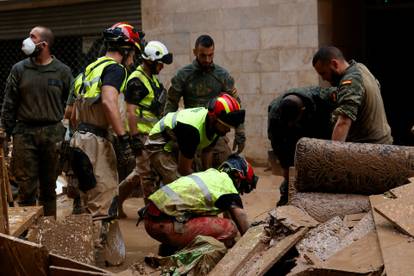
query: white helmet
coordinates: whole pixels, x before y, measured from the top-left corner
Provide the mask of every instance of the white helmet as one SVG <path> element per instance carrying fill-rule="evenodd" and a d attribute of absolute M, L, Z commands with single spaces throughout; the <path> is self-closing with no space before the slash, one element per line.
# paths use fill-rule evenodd
<path fill-rule="evenodd" d="M 165 64 L 171 64 L 173 60 L 173 56 L 172 53 L 169 53 L 167 47 L 162 43 L 158 41 L 149 41 L 147 45 L 146 45 L 142 54 L 142 58 L 146 60 L 152 61 L 156 61 L 161 62 Z"/>

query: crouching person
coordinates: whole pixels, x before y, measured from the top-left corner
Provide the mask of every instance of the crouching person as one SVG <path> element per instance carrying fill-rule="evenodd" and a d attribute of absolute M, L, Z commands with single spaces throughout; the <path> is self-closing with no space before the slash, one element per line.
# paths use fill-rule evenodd
<path fill-rule="evenodd" d="M 188 244 L 198 235 L 211 236 L 224 243 L 228 247 L 233 245 L 238 230 L 242 236 L 246 232 L 249 226 L 246 214 L 243 209 L 242 201 L 239 194 L 248 193 L 255 189 L 258 178 L 254 174 L 252 167 L 244 158 L 237 155 L 232 155 L 217 169 L 212 168 L 205 171 L 181 177 L 173 182 L 160 188 L 149 197 L 149 203 L 142 215 L 147 233 L 153 238 L 161 242 L 159 255 L 168 255 L 176 250 L 184 247 Z M 231 219 L 218 217 L 217 215 L 227 210 L 230 215 Z"/>

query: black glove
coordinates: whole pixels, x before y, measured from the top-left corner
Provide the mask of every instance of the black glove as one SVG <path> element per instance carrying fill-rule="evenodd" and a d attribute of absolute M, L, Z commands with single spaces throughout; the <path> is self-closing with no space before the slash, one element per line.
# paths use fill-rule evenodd
<path fill-rule="evenodd" d="M 133 158 L 133 153 L 130 144 L 130 138 L 128 134 L 127 134 L 122 135 L 117 137 L 116 145 L 115 149 L 118 163 L 118 166 L 126 166 L 131 158 Z"/>
<path fill-rule="evenodd" d="M 131 136 L 130 144 L 133 152 L 136 156 L 140 156 L 142 154 L 142 150 L 144 147 L 144 145 L 141 139 L 139 134 L 138 134 Z"/>

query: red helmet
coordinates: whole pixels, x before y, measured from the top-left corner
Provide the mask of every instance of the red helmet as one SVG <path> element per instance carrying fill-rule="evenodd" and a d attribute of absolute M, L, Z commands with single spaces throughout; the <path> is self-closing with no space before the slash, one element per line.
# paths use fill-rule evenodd
<path fill-rule="evenodd" d="M 233 154 L 229 156 L 228 160 L 224 162 L 220 165 L 219 170 L 227 173 L 233 181 L 237 190 L 242 194 L 251 192 L 254 188 L 255 190 L 258 178 L 254 173 L 253 169 L 250 163 L 248 163 L 246 159 L 236 154 Z"/>
<path fill-rule="evenodd" d="M 237 127 L 244 122 L 245 114 L 245 110 L 242 110 L 239 102 L 233 97 L 226 93 L 222 93 L 217 97 L 210 100 L 208 104 L 208 114 L 211 116 L 215 116 L 224 123 L 232 127 Z"/>
<path fill-rule="evenodd" d="M 144 41 L 143 38 L 146 35 L 142 32 L 138 31 L 131 25 L 124 22 L 120 22 L 115 24 L 109 28 L 103 31 L 104 41 L 111 45 L 116 46 L 127 46 L 131 47 L 135 46 L 140 52 Z"/>

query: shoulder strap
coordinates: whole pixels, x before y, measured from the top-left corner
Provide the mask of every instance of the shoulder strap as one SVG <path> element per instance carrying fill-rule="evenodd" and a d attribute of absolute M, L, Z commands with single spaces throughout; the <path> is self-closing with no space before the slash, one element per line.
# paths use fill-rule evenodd
<path fill-rule="evenodd" d="M 112 61 L 111 59 L 106 59 L 101 61 L 91 68 L 88 74 L 87 75 L 86 73 L 86 67 L 82 75 L 82 81 L 81 86 L 79 90 L 79 95 L 81 95 L 85 93 L 84 88 L 84 82 L 86 78 L 86 76 L 88 75 L 95 69 L 99 66 L 107 62 Z"/>

